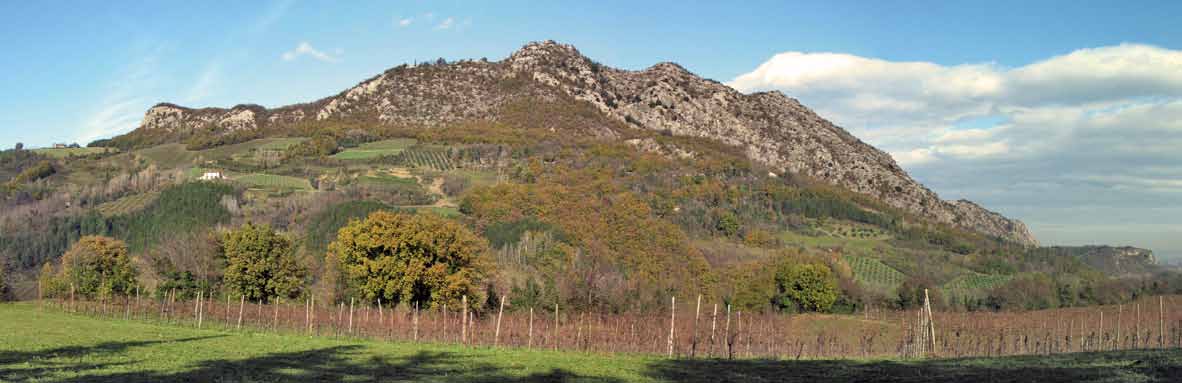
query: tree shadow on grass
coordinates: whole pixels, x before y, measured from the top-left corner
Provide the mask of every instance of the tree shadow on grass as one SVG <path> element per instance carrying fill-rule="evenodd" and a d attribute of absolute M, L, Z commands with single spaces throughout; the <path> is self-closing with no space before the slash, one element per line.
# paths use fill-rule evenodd
<path fill-rule="evenodd" d="M 22 381 L 35 380 L 65 372 L 77 373 L 114 367 L 129 363 L 89 363 L 80 361 L 85 357 L 125 353 L 129 348 L 149 346 L 164 343 L 188 342 L 220 337 L 225 335 L 145 341 L 108 342 L 87 346 L 69 346 L 33 351 L 0 351 L 0 381 Z"/>
<path fill-rule="evenodd" d="M 285 381 L 318 382 L 359 381 L 367 382 L 408 381 L 459 382 L 615 382 L 615 379 L 579 376 L 561 369 L 554 369 L 544 373 L 514 374 L 503 367 L 477 360 L 473 357 L 447 352 L 421 351 L 410 356 L 394 358 L 375 356 L 366 357 L 362 346 L 351 345 L 287 353 L 280 353 L 240 360 L 216 360 L 201 362 L 190 369 L 180 372 L 163 372 L 145 371 L 100 375 L 92 375 L 58 380 L 54 382 L 253 382 L 276 382 Z"/>
<path fill-rule="evenodd" d="M 654 379 L 683 382 L 799 382 L 816 383 L 839 382 L 1036 382 L 1040 383 L 1137 381 L 1166 382 L 1182 381 L 1182 350 L 1158 351 L 1143 350 L 1122 352 L 1067 354 L 1063 355 L 952 359 L 921 361 L 849 361 L 845 360 L 795 361 L 761 360 L 665 360 L 650 364 L 646 374 Z"/>

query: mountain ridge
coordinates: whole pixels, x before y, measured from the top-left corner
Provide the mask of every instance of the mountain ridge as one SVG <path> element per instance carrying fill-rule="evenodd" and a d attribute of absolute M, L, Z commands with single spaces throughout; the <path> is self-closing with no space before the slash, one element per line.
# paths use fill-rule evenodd
<path fill-rule="evenodd" d="M 747 157 L 782 172 L 803 174 L 852 191 L 873 196 L 892 206 L 932 220 L 1030 246 L 1039 244 L 1025 224 L 965 200 L 947 201 L 909 176 L 890 155 L 866 143 L 812 111 L 797 100 L 776 91 L 745 94 L 716 81 L 700 78 L 674 62 L 663 62 L 635 72 L 603 66 L 582 55 L 574 46 L 548 41 L 529 43 L 500 61 L 470 60 L 391 68 L 333 96 L 309 102 L 270 109 L 244 103 L 230 108 L 189 108 L 163 102 L 149 109 L 137 131 L 198 132 L 205 131 L 218 134 L 283 126 L 308 120 L 351 119 L 394 125 L 442 126 L 467 120 L 497 119 L 497 110 L 515 99 L 569 97 L 588 103 L 604 115 L 634 127 L 676 135 L 707 138 L 743 148 Z M 621 138 L 611 126 L 595 126 L 583 133 L 610 138 Z"/>

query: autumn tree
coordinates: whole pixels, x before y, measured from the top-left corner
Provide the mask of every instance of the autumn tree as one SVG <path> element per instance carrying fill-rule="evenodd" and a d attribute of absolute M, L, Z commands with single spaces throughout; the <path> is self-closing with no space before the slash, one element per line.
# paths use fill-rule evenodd
<path fill-rule="evenodd" d="M 375 301 L 417 303 L 427 307 L 433 307 L 447 303 L 454 306 L 466 294 L 470 305 L 484 301 L 482 284 L 491 267 L 487 242 L 456 222 L 431 214 L 411 214 L 376 211 L 363 220 L 354 220 L 340 230 L 336 240 L 328 246 L 329 260 L 337 264 L 347 285 L 364 300 Z"/>
<path fill-rule="evenodd" d="M 126 295 L 134 292 L 137 283 L 138 271 L 128 254 L 128 247 L 123 241 L 103 236 L 83 236 L 63 254 L 58 272 L 57 283 L 63 286 L 72 286 L 76 294 L 85 297 L 120 295 Z"/>
<path fill-rule="evenodd" d="M 777 290 L 775 302 L 782 309 L 805 311 L 823 312 L 828 311 L 837 299 L 839 293 L 836 279 L 829 266 L 821 262 L 789 262 L 780 266 L 775 275 Z"/>
<path fill-rule="evenodd" d="M 273 230 L 269 225 L 256 225 L 248 223 L 236 229 L 224 233 L 219 244 L 220 251 L 225 259 L 224 283 L 230 291 L 244 296 L 251 301 L 267 302 L 279 297 L 291 297 L 299 294 L 305 282 L 306 269 L 298 263 L 294 255 L 291 240 Z"/>

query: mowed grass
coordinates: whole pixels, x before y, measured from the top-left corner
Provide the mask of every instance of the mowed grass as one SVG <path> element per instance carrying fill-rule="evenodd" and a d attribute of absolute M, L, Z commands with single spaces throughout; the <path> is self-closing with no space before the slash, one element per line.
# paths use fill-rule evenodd
<path fill-rule="evenodd" d="M 408 148 L 416 144 L 418 140 L 407 138 L 402 138 L 377 141 L 363 144 L 355 148 L 350 148 L 335 154 L 330 157 L 343 160 L 366 160 L 388 155 L 396 155 L 401 153 Z"/>
<path fill-rule="evenodd" d="M 306 179 L 296 177 L 257 173 L 252 173 L 235 178 L 234 180 L 253 188 L 280 190 L 312 190 L 310 182 Z"/>
<path fill-rule="evenodd" d="M 802 382 L 816 383 L 858 381 L 920 382 L 1171 382 L 1182 373 L 1182 350 L 1139 351 L 994 358 L 930 360 L 766 360 L 670 359 L 652 355 L 602 354 L 514 349 L 474 348 L 440 344 L 393 343 L 247 331 L 209 330 L 156 323 L 92 318 L 49 310 L 40 313 L 33 303 L 0 304 L 0 381 L 35 382 L 269 382 L 292 381 L 434 382 Z"/>
<path fill-rule="evenodd" d="M 79 148 L 45 148 L 31 149 L 32 152 L 55 158 L 64 158 L 72 155 L 75 156 L 81 156 L 93 154 L 99 154 L 111 152 L 118 152 L 118 149 L 101 147 L 81 147 Z"/>

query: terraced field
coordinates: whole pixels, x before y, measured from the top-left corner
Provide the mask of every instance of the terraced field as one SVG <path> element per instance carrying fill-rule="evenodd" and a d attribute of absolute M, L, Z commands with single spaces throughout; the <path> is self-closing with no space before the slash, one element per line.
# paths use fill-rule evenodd
<path fill-rule="evenodd" d="M 126 196 L 114 201 L 110 201 L 99 205 L 96 210 L 105 217 L 109 217 L 130 214 L 142 210 L 156 200 L 159 195 L 159 192 L 151 192 Z"/>
<path fill-rule="evenodd" d="M 94 147 L 81 147 L 79 148 L 45 148 L 31 149 L 31 151 L 40 154 L 55 158 L 64 158 L 72 155 L 75 156 L 81 156 L 93 154 L 98 154 L 110 152 L 116 152 L 119 150 L 114 148 Z"/>
<path fill-rule="evenodd" d="M 288 176 L 277 175 L 256 173 L 252 173 L 236 178 L 235 181 L 242 183 L 254 188 L 281 190 L 312 190 L 312 186 L 307 179 Z"/>
<path fill-rule="evenodd" d="M 847 255 L 842 258 L 849 264 L 855 276 L 856 280 L 862 283 L 885 287 L 892 289 L 896 288 L 903 283 L 906 277 L 904 274 L 880 261 L 873 258 Z"/>
<path fill-rule="evenodd" d="M 343 160 L 367 160 L 377 158 L 383 156 L 393 156 L 401 153 L 408 148 L 416 144 L 418 140 L 412 139 L 400 138 L 367 143 L 354 148 L 347 149 L 331 156 L 333 158 Z"/>

